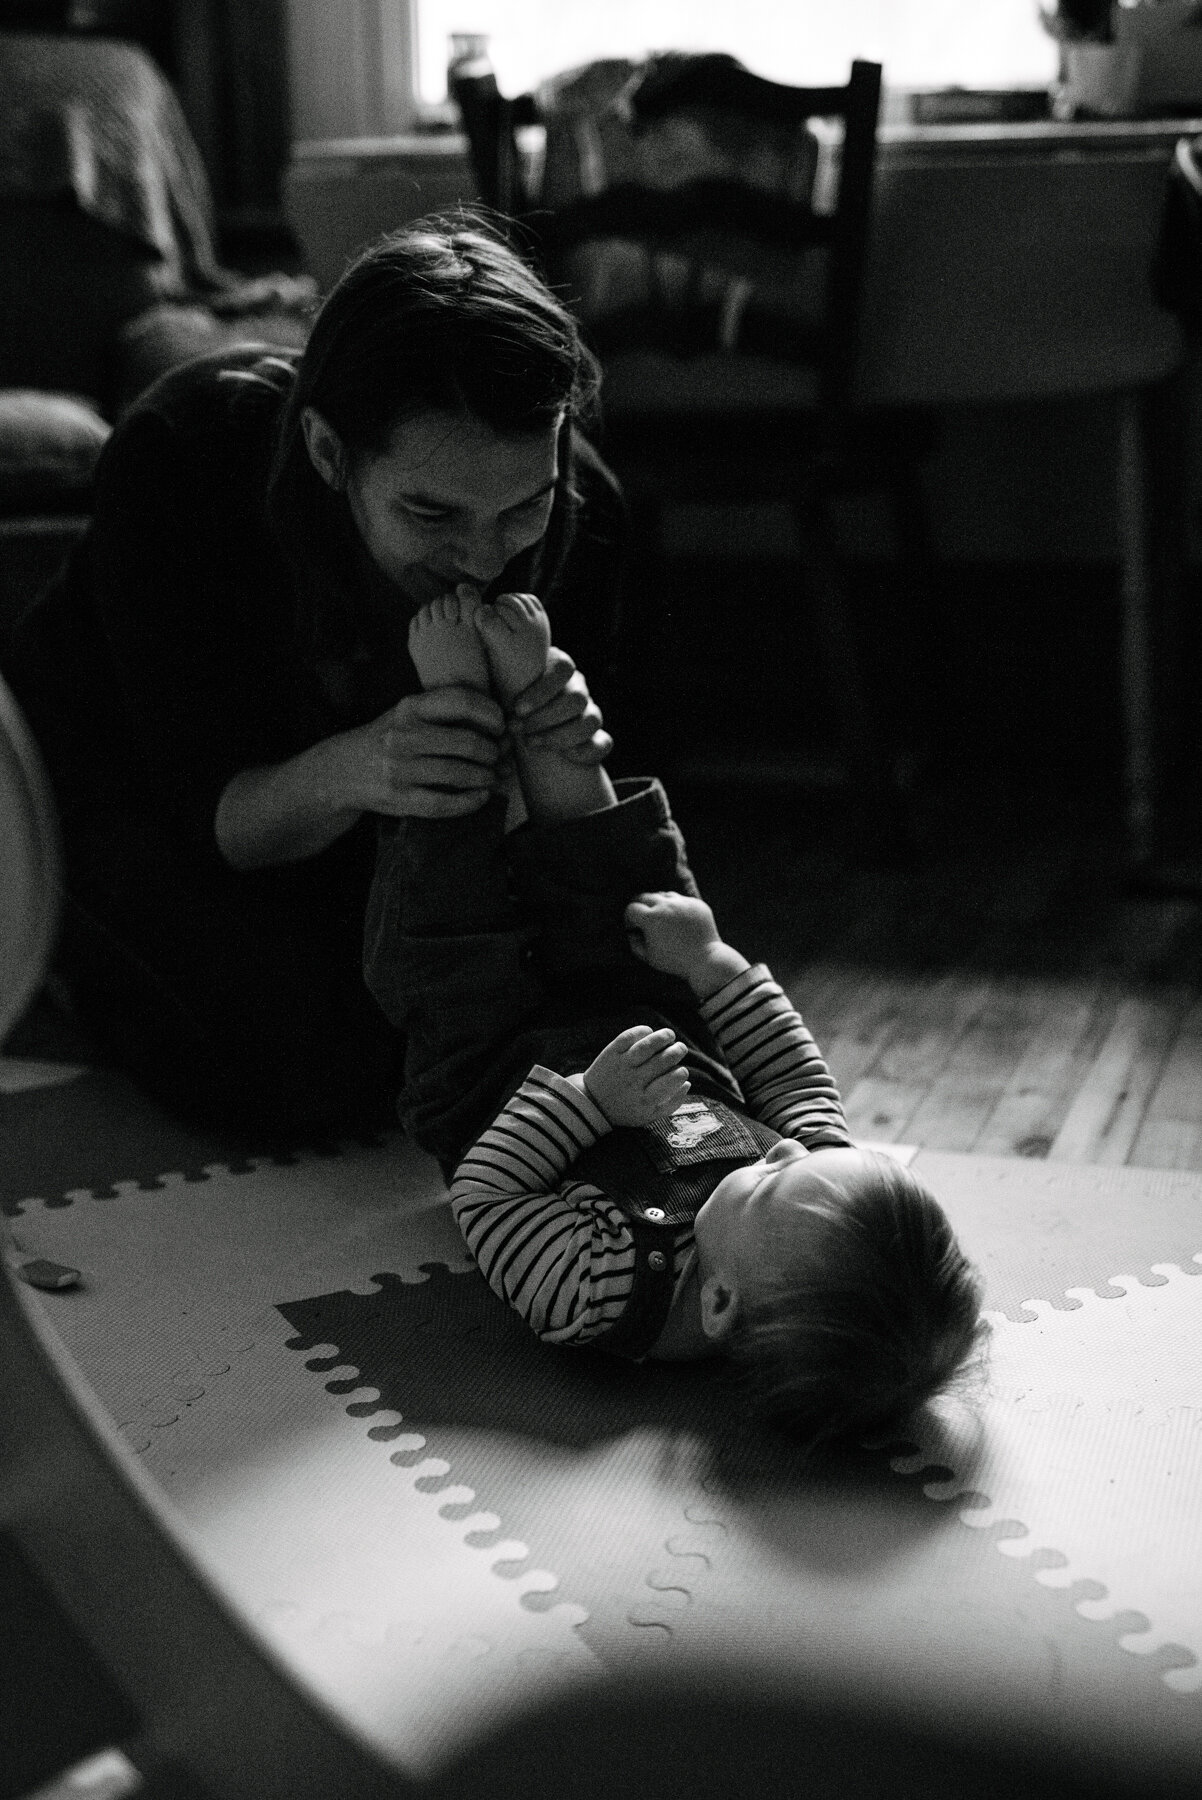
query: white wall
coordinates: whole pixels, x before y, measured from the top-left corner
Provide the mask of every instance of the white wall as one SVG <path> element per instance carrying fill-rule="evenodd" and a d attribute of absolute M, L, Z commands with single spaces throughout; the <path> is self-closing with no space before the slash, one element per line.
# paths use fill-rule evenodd
<path fill-rule="evenodd" d="M 294 142 L 385 136 L 409 130 L 413 124 L 415 51 L 410 0 L 288 0 L 290 83 Z"/>

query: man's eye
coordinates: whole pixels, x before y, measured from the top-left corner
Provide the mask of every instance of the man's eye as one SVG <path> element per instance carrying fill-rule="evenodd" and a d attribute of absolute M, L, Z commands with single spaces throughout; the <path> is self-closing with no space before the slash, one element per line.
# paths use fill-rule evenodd
<path fill-rule="evenodd" d="M 502 516 L 507 519 L 518 520 L 537 515 L 549 507 L 553 499 L 553 495 L 549 493 L 536 495 L 524 502 L 518 503 L 508 508 Z"/>
<path fill-rule="evenodd" d="M 449 516 L 445 511 L 437 509 L 433 510 L 402 504 L 399 510 L 420 522 L 433 524 L 443 522 Z"/>

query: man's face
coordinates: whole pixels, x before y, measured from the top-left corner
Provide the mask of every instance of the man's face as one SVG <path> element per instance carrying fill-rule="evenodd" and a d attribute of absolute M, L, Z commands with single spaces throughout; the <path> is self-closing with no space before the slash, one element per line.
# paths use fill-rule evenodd
<path fill-rule="evenodd" d="M 366 549 L 381 572 L 418 608 L 466 581 L 483 591 L 513 558 L 545 535 L 552 507 L 557 470 L 558 422 L 536 432 L 502 436 L 471 416 L 429 411 L 399 423 L 384 453 L 352 453 L 346 460 L 345 489 L 351 514 Z"/>

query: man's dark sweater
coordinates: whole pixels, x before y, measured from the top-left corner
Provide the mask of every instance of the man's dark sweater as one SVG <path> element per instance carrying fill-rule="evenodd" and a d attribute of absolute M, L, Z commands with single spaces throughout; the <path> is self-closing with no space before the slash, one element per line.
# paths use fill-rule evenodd
<path fill-rule="evenodd" d="M 296 358 L 247 347 L 186 366 L 157 383 L 120 423 L 101 458 L 93 523 L 64 572 L 27 614 L 4 653 L 5 670 L 44 753 L 62 820 L 69 898 L 62 954 L 85 1014 L 107 1048 L 144 1075 L 169 1064 L 162 1086 L 194 1092 L 222 1061 L 221 1088 L 319 1087 L 323 1032 L 381 1035 L 358 977 L 362 920 L 374 855 L 374 820 L 366 818 L 317 858 L 251 874 L 230 870 L 218 852 L 213 825 L 220 794 L 235 773 L 291 758 L 322 739 L 377 717 L 420 685 L 404 644 L 410 607 L 367 560 L 342 497 L 314 485 L 321 553 L 316 562 L 290 555 L 266 503 L 277 426 Z M 616 643 L 622 502 L 610 474 L 578 437 L 572 471 L 581 502 L 575 535 L 544 597 L 558 643 L 576 657 L 603 701 Z M 495 590 L 532 585 L 529 558 L 505 570 Z M 299 1038 L 320 1067 L 298 1073 Z M 262 1068 L 275 1043 L 279 1071 Z M 347 639 L 348 616 L 361 627 Z"/>

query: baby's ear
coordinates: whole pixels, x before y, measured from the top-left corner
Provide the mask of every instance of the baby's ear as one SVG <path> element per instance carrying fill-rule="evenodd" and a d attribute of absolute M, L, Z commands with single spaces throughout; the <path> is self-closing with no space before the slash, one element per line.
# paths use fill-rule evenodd
<path fill-rule="evenodd" d="M 701 1323 L 704 1334 L 712 1342 L 717 1344 L 726 1340 L 732 1332 L 737 1315 L 738 1305 L 737 1289 L 727 1284 L 718 1276 L 711 1276 L 703 1283 L 700 1294 Z"/>

